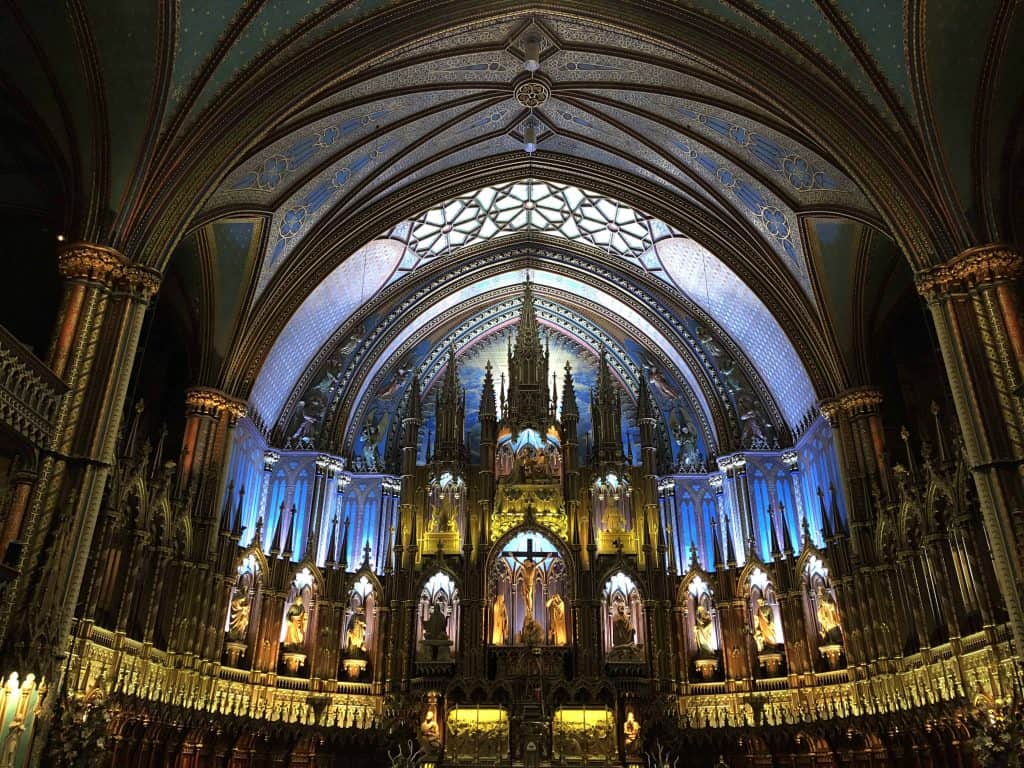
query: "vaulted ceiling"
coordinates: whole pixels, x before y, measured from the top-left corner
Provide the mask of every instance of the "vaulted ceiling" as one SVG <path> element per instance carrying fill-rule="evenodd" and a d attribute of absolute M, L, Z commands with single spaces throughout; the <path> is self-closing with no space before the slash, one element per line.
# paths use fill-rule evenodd
<path fill-rule="evenodd" d="M 296 434 L 317 396 L 320 443 L 353 449 L 378 397 L 414 366 L 431 381 L 445 345 L 456 344 L 468 363 L 512 322 L 517 287 L 528 270 L 537 282 L 542 322 L 577 361 L 606 345 L 627 390 L 643 372 L 664 384 L 666 424 L 686 422 L 709 453 L 743 444 L 753 421 L 769 440 L 790 441 L 815 400 L 871 377 L 870 334 L 911 288 L 911 269 L 944 260 L 968 245 L 1018 236 L 1014 192 L 1019 186 L 1022 24 L 1017 2 L 926 0 L 872 4 L 842 0 L 540 3 L 372 0 L 360 2 L 67 0 L 63 13 L 23 0 L 5 0 L 0 66 L 10 119 L 0 137 L 0 160 L 11 158 L 3 198 L 51 215 L 70 237 L 103 242 L 170 273 L 188 296 L 200 380 L 248 398 L 266 429 L 282 442 Z M 27 168 L 32 192 L 16 193 Z"/>

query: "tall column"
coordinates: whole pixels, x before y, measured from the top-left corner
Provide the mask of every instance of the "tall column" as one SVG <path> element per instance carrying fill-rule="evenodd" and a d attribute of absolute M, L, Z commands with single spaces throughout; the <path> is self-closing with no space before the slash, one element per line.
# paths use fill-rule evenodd
<path fill-rule="evenodd" d="M 186 392 L 186 420 L 179 463 L 178 495 L 192 495 L 196 512 L 194 539 L 198 543 L 197 552 L 200 556 L 212 552 L 215 545 L 217 527 L 216 516 L 224 507 L 228 468 L 233 441 L 233 432 L 238 420 L 246 414 L 245 403 L 211 387 L 193 387 Z"/>
<path fill-rule="evenodd" d="M 1024 588 L 1019 578 L 1024 562 L 1024 495 L 1022 476 L 1024 457 L 1024 401 L 1019 394 L 1024 376 L 1024 323 L 1020 281 L 1024 268 L 1024 258 L 1016 251 L 1004 245 L 987 245 L 965 251 L 948 262 L 917 274 L 917 287 L 930 308 L 959 419 L 967 461 L 973 475 L 983 522 L 989 539 L 997 581 L 1005 603 L 1016 648 L 1024 648 Z"/>
<path fill-rule="evenodd" d="M 56 417 L 52 454 L 44 458 L 21 536 L 27 542 L 22 571 L 13 588 L 14 595 L 9 616 L 0 616 L 8 664 L 46 677 L 57 690 L 64 653 L 106 482 L 109 474 L 146 307 L 159 286 L 160 275 L 153 270 L 131 264 L 113 249 L 86 243 L 72 243 L 59 252 L 58 267 L 65 286 L 48 364 L 69 388 Z"/>

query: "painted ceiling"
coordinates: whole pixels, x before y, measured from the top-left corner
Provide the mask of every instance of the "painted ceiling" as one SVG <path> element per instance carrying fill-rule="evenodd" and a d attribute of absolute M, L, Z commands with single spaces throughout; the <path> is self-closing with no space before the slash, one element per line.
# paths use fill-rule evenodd
<path fill-rule="evenodd" d="M 1007 163 L 1024 84 L 1024 23 L 1017 3 L 922 0 L 914 3 L 805 0 L 547 3 L 381 0 L 338 2 L 73 0 L 61 14 L 41 3 L 11 0 L 0 30 L 0 73 L 15 109 L 0 136 L 4 153 L 35 134 L 52 182 L 20 197 L 61 217 L 68 236 L 112 245 L 136 260 L 177 273 L 198 322 L 202 382 L 248 398 L 259 421 L 282 441 L 310 434 L 346 450 L 360 450 L 374 401 L 399 401 L 411 370 L 433 377 L 445 344 L 458 340 L 467 390 L 481 354 L 506 331 L 524 268 L 532 269 L 547 302 L 544 321 L 585 377 L 598 343 L 615 350 L 621 384 L 629 391 L 646 369 L 678 397 L 676 421 L 691 424 L 702 452 L 741 445 L 755 434 L 786 442 L 817 399 L 870 376 L 863 349 L 872 327 L 909 285 L 910 270 L 982 242 L 1008 239 Z M 670 437 L 674 406 L 661 403 Z M 537 151 L 527 156 L 523 143 L 535 133 Z"/>

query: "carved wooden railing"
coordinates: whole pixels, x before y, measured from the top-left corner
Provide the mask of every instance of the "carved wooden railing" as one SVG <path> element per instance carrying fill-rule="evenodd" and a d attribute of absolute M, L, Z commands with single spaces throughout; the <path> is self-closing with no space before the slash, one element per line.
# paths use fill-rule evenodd
<path fill-rule="evenodd" d="M 0 421 L 13 432 L 22 436 L 38 448 L 47 448 L 51 440 L 60 399 L 66 390 L 65 384 L 27 348 L 2 326 L 0 326 Z"/>

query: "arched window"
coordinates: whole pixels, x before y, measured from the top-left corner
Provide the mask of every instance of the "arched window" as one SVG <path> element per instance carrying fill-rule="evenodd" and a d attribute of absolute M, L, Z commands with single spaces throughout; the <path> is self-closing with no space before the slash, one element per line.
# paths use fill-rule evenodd
<path fill-rule="evenodd" d="M 640 591 L 631 577 L 620 571 L 612 575 L 604 585 L 602 609 L 604 650 L 610 660 L 630 660 L 640 658 L 646 642 L 643 606 Z"/>

